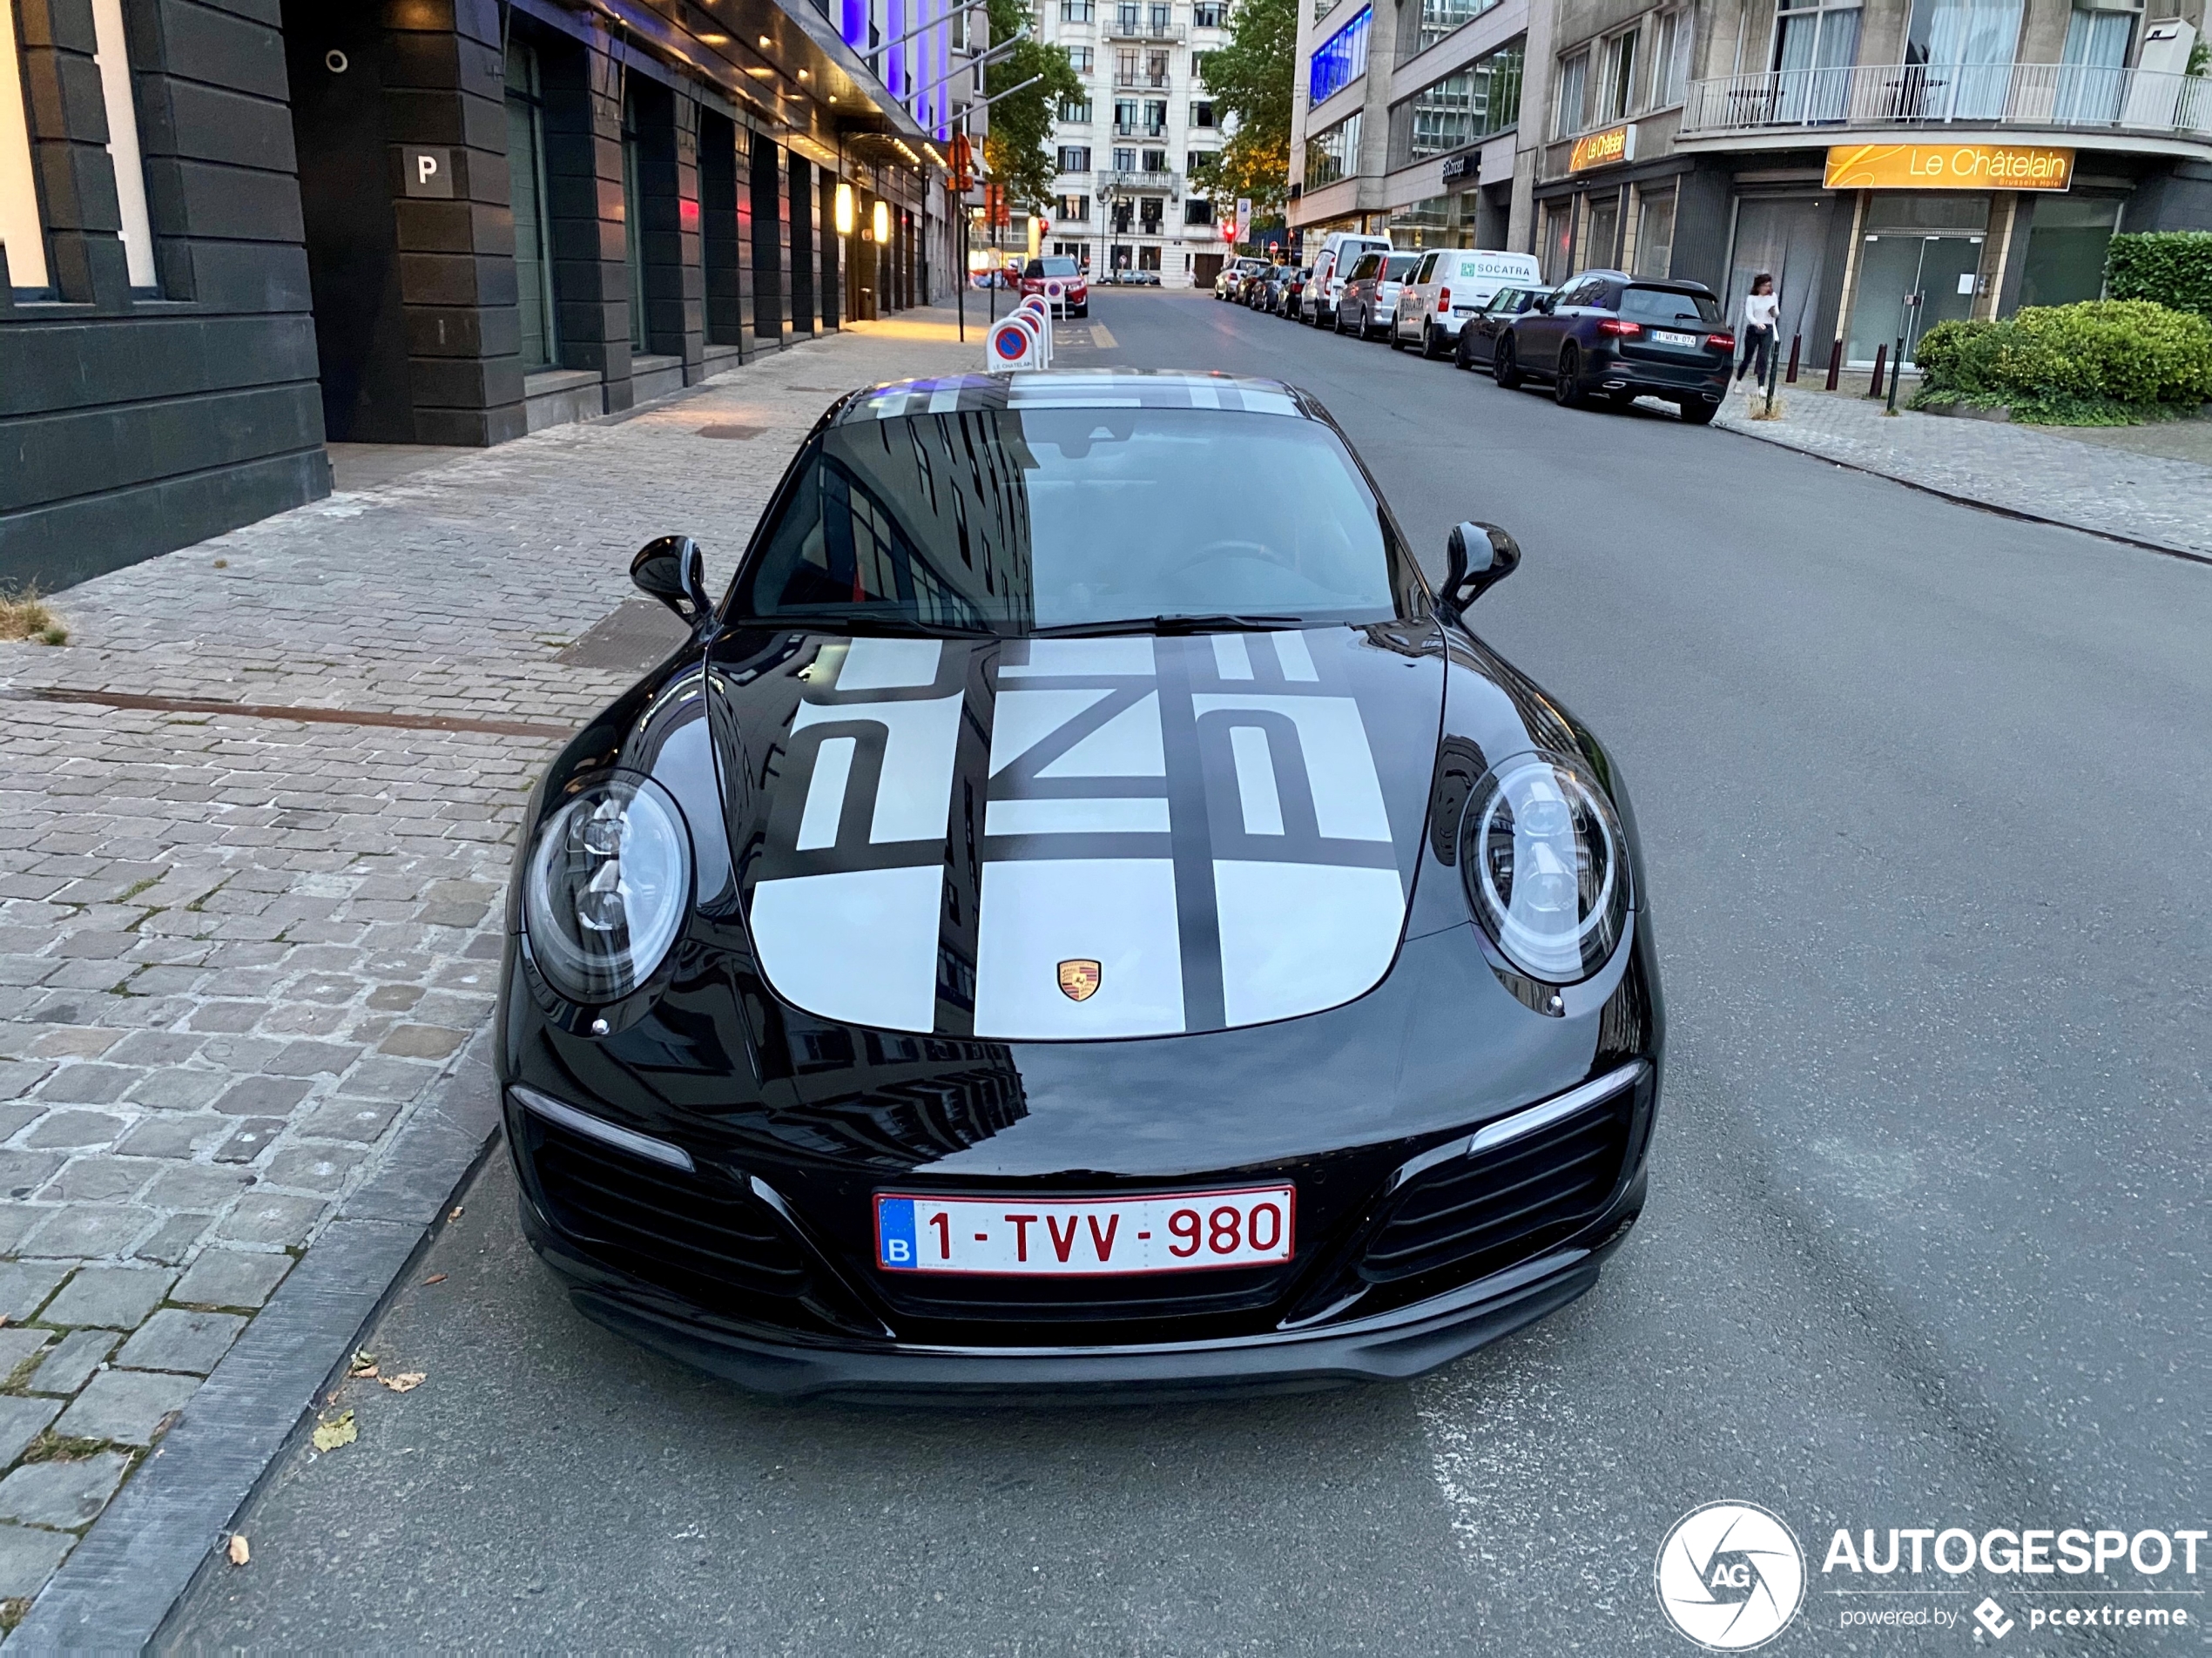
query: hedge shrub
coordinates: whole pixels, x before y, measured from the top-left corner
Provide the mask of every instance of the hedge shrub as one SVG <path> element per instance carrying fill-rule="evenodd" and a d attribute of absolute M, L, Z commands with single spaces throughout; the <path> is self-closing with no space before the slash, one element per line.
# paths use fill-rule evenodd
<path fill-rule="evenodd" d="M 2004 321 L 1943 322 L 1926 332 L 1914 354 L 1924 377 L 1919 401 L 2004 402 L 2029 421 L 2104 423 L 2190 412 L 2212 396 L 2212 320 L 2143 300 L 2102 300 L 2061 307 L 2026 308 Z"/>
<path fill-rule="evenodd" d="M 2212 232 L 2121 233 L 2112 238 L 2107 253 L 2107 290 L 2112 299 L 2147 300 L 2212 319 Z"/>

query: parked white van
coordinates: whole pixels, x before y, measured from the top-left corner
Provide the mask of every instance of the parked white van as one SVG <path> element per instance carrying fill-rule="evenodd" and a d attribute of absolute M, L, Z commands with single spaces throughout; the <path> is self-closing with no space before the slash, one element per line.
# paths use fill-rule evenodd
<path fill-rule="evenodd" d="M 1439 249 L 1427 253 L 1406 282 L 1399 298 L 1390 337 L 1393 349 L 1419 342 L 1425 356 L 1433 359 L 1450 354 L 1463 320 L 1475 313 L 1504 286 L 1533 286 L 1541 284 L 1538 261 L 1531 255 L 1485 250 Z"/>
<path fill-rule="evenodd" d="M 1352 266 L 1368 251 L 1390 252 L 1389 239 L 1381 236 L 1344 232 L 1328 233 L 1313 261 L 1312 275 L 1301 293 L 1298 319 L 1321 327 L 1332 326 L 1337 305 Z"/>

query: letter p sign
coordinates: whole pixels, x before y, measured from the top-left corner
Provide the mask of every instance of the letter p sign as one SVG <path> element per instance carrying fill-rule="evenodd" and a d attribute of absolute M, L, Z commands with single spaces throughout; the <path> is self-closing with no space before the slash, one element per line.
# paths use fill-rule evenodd
<path fill-rule="evenodd" d="M 444 148 L 409 148 L 402 152 L 404 194 L 412 198 L 452 199 L 455 195 L 451 151 Z"/>

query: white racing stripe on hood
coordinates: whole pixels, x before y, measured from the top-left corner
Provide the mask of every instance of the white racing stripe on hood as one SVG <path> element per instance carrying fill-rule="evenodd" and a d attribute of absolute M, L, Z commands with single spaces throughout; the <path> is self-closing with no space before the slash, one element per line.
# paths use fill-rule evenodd
<path fill-rule="evenodd" d="M 992 862 L 982 876 L 975 1002 L 976 1034 L 1009 1040 L 1130 1036 L 1179 1033 L 1184 1024 L 1180 949 L 1171 859 L 1060 859 Z M 1100 987 L 1080 1004 L 1059 989 L 1058 964 L 1078 957 L 1100 962 Z"/>
<path fill-rule="evenodd" d="M 944 875 L 940 864 L 854 872 L 760 882 L 754 892 L 749 925 L 762 960 L 773 963 L 772 983 L 784 999 L 819 1015 L 867 1026 L 912 1031 L 929 1031 L 934 1023 L 939 914 L 942 907 Z"/>
<path fill-rule="evenodd" d="M 989 765 L 990 775 L 995 776 L 1048 736 L 1112 693 L 1106 690 L 1009 690 L 999 691 L 995 703 Z"/>
<path fill-rule="evenodd" d="M 811 725 L 863 721 L 881 725 L 887 733 L 870 834 L 872 843 L 944 839 L 948 829 L 950 794 L 963 698 L 957 693 L 944 698 L 825 704 L 800 703 L 791 724 L 794 733 Z M 811 782 L 806 812 L 816 809 Z"/>
<path fill-rule="evenodd" d="M 1096 731 L 1076 742 L 1062 756 L 1043 767 L 1036 775 L 1045 778 L 1163 777 L 1166 772 L 1158 695 L 1156 691 L 1113 718 Z"/>
<path fill-rule="evenodd" d="M 1284 697 L 1249 693 L 1223 694 L 1200 693 L 1191 699 L 1200 718 L 1213 711 L 1252 711 L 1281 715 L 1295 723 L 1304 752 L 1320 834 L 1325 838 L 1390 843 L 1390 826 L 1372 751 L 1356 699 L 1341 697 Z"/>
<path fill-rule="evenodd" d="M 1395 953 L 1403 923 L 1403 898 L 1397 871 L 1296 864 L 1218 860 L 1213 865 L 1220 940 L 1224 1015 L 1231 1027 L 1290 1017 L 1341 1004 L 1362 994 L 1381 979 Z"/>
<path fill-rule="evenodd" d="M 853 638 L 846 645 L 834 683 L 837 692 L 927 687 L 934 684 L 941 663 L 942 640 L 922 638 L 860 637 Z"/>

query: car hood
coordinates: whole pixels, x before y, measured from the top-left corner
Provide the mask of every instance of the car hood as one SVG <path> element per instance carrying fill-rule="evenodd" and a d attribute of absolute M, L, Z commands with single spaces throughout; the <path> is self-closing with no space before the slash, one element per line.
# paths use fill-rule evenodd
<path fill-rule="evenodd" d="M 1424 829 L 1443 704 L 1444 671 L 1432 627 L 1393 625 L 1282 631 L 1020 640 L 935 639 L 737 630 L 717 641 L 711 659 L 714 741 L 737 888 L 761 972 L 780 998 L 807 1014 L 863 1027 L 999 1040 L 1093 1040 L 1227 1029 L 1312 1013 L 1359 998 L 1385 977 L 1400 944 Z"/>

